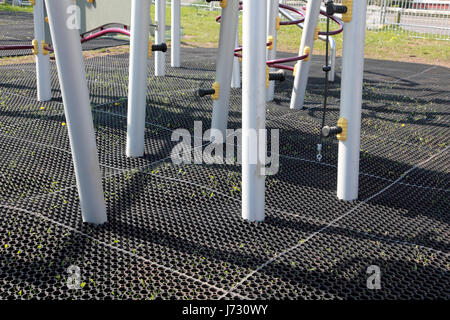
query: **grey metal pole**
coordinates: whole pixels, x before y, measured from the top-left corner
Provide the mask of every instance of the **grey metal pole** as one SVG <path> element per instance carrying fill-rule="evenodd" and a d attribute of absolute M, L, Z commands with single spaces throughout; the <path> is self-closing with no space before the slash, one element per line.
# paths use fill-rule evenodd
<path fill-rule="evenodd" d="M 140 157 L 144 155 L 145 129 L 146 96 L 147 90 L 148 64 L 149 40 L 150 4 L 150 0 L 132 0 L 131 36 L 129 76 L 128 108 L 127 129 L 127 140 L 126 153 L 128 157 Z"/>
<path fill-rule="evenodd" d="M 228 0 L 226 7 L 222 8 L 222 13 L 220 29 L 219 46 L 216 63 L 216 77 L 215 84 L 217 89 L 214 97 L 211 129 L 211 141 L 216 140 L 215 133 L 219 130 L 223 138 L 226 136 L 226 132 L 228 121 L 229 106 L 234 56 L 234 51 L 239 15 L 239 0 Z"/>
<path fill-rule="evenodd" d="M 271 39 L 273 44 L 267 48 L 267 60 L 275 60 L 277 56 L 277 51 L 278 29 L 279 25 L 277 24 L 279 11 L 279 4 L 278 0 L 268 0 L 267 3 L 268 7 L 267 14 L 267 30 L 268 40 Z M 275 81 L 269 81 L 269 87 L 266 93 L 266 101 L 273 101 L 275 92 Z M 276 69 L 270 68 L 270 71 L 274 71 Z"/>
<path fill-rule="evenodd" d="M 343 47 L 343 59 L 342 66 L 340 118 L 338 123 L 343 129 L 343 133 L 339 136 L 338 169 L 337 195 L 339 199 L 351 201 L 358 198 L 359 163 L 360 157 L 360 141 L 362 97 L 364 62 L 365 31 L 366 25 L 366 10 L 367 6 L 366 1 L 353 1 L 352 18 L 350 22 L 345 23 Z"/>
<path fill-rule="evenodd" d="M 166 24 L 165 11 L 166 13 L 166 0 L 156 0 L 155 5 L 155 15 L 156 19 L 155 19 L 157 27 L 155 34 L 155 40 L 156 44 L 160 44 L 165 42 Z M 165 67 L 165 52 L 157 51 L 155 54 L 155 76 L 165 76 L 166 72 Z"/>
<path fill-rule="evenodd" d="M 266 103 L 265 99 L 266 87 L 266 24 L 267 0 L 244 0 L 243 11 L 243 81 L 242 86 L 243 90 L 242 105 L 242 218 L 251 221 L 263 221 L 265 217 L 265 177 L 263 172 L 265 165 L 265 159 L 261 159 L 261 154 L 267 143 L 260 134 L 265 131 L 266 111 Z"/>
<path fill-rule="evenodd" d="M 62 95 L 75 172 L 81 207 L 83 221 L 95 224 L 101 224 L 107 221 L 106 210 L 104 199 L 92 116 L 90 107 L 89 96 L 81 47 L 79 29 L 70 29 L 66 23 L 68 19 L 67 8 L 74 5 L 73 0 L 45 0 L 49 21 Z"/>
<path fill-rule="evenodd" d="M 240 62 L 238 57 L 234 57 L 233 64 L 232 84 L 231 85 L 232 88 L 241 88 L 241 67 Z M 235 48 L 239 47 L 239 27 L 237 27 L 236 33 Z"/>
<path fill-rule="evenodd" d="M 37 89 L 37 97 L 38 101 L 49 101 L 51 98 L 51 79 L 50 60 L 49 53 L 44 47 L 45 40 L 44 15 L 44 0 L 36 0 L 34 6 L 34 25 L 35 39 L 37 47 L 37 51 L 35 55 L 36 59 L 36 67 Z"/>
<path fill-rule="evenodd" d="M 180 42 L 181 24 L 180 26 L 181 18 L 181 7 L 180 0 L 172 0 L 171 7 L 171 40 L 172 38 L 171 45 L 171 66 L 176 68 L 180 67 L 181 63 L 180 52 Z"/>
<path fill-rule="evenodd" d="M 314 44 L 314 38 L 319 17 L 321 1 L 317 0 L 308 0 L 307 6 L 306 17 L 304 25 L 301 43 L 299 53 L 299 55 L 303 55 L 305 47 L 310 47 L 310 55 L 309 59 L 299 61 L 296 71 L 290 106 L 291 109 L 303 109 L 305 95 L 311 61 L 311 56 L 313 52 Z"/>

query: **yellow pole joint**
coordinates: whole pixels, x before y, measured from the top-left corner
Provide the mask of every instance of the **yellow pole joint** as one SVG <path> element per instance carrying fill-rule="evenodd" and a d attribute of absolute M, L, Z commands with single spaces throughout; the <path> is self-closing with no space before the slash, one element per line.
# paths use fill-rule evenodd
<path fill-rule="evenodd" d="M 268 45 L 268 50 L 273 50 L 274 46 L 274 38 L 271 34 L 269 37 L 268 35 L 268 39 L 267 42 L 271 44 Z"/>
<path fill-rule="evenodd" d="M 150 59 L 152 55 L 152 39 L 149 39 L 149 43 L 148 54 L 148 59 Z"/>
<path fill-rule="evenodd" d="M 304 59 L 302 60 L 305 61 L 309 61 L 311 53 L 311 50 L 309 46 L 307 46 L 304 48 L 303 55 L 307 55 L 308 56 Z"/>
<path fill-rule="evenodd" d="M 343 0 L 342 5 L 347 7 L 347 12 L 342 15 L 342 20 L 347 23 L 350 22 L 351 22 L 352 18 L 353 0 Z"/>
<path fill-rule="evenodd" d="M 318 40 L 319 36 L 319 27 L 317 26 L 315 30 L 314 36 L 314 40 Z"/>
<path fill-rule="evenodd" d="M 39 41 L 35 39 L 33 40 L 32 41 L 32 47 L 33 45 L 32 52 L 35 56 L 36 55 L 39 53 L 38 42 Z"/>
<path fill-rule="evenodd" d="M 277 16 L 276 21 L 276 30 L 279 31 L 281 26 L 281 21 L 279 16 Z"/>
<path fill-rule="evenodd" d="M 214 89 L 215 93 L 211 96 L 213 100 L 218 100 L 220 96 L 220 83 L 216 82 L 215 81 L 212 85 L 212 89 Z"/>
<path fill-rule="evenodd" d="M 221 0 L 220 3 L 221 8 L 224 9 L 227 7 L 227 0 Z"/>
<path fill-rule="evenodd" d="M 338 120 L 337 125 L 337 126 L 342 128 L 342 132 L 336 135 L 337 139 L 340 141 L 346 141 L 348 133 L 348 121 L 346 118 L 342 117 Z"/>
<path fill-rule="evenodd" d="M 266 88 L 269 88 L 270 79 L 270 75 L 269 68 L 266 64 Z"/>
<path fill-rule="evenodd" d="M 43 39 L 41 42 L 41 51 L 43 55 L 48 55 L 49 53 L 49 51 L 45 48 L 49 45 L 48 44 L 47 45 Z"/>

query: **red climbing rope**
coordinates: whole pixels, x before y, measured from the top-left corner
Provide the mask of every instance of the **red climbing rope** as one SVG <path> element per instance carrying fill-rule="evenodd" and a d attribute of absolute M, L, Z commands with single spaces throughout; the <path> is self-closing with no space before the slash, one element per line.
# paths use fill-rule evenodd
<path fill-rule="evenodd" d="M 122 34 L 127 36 L 131 36 L 130 31 L 127 30 L 125 25 L 123 28 L 112 27 L 104 29 L 109 25 L 102 26 L 87 32 L 81 35 L 81 40 L 80 38 L 81 43 L 84 43 L 94 39 L 98 38 L 107 34 Z M 0 50 L 29 50 L 33 49 L 33 45 L 8 45 L 4 46 L 0 46 Z M 48 46 L 45 49 L 52 52 L 54 49 Z M 93 33 L 91 33 L 95 30 L 101 30 Z"/>
<path fill-rule="evenodd" d="M 307 59 L 310 53 L 290 58 L 279 59 L 275 60 L 267 61 L 267 65 L 273 68 L 288 70 L 293 71 L 295 67 L 284 65 L 286 63 Z M 293 12 L 302 17 L 298 20 L 286 21 L 281 21 L 280 24 L 281 26 L 290 25 L 295 25 L 303 23 L 305 19 L 305 13 L 293 7 L 284 4 L 280 4 L 279 7 L 286 10 Z M 334 16 L 329 18 L 336 23 L 340 27 L 336 30 L 330 31 L 329 30 L 328 35 L 337 35 L 343 31 L 344 25 L 342 21 Z M 242 59 L 242 51 L 242 47 L 239 47 L 234 50 L 234 56 Z M 319 31 L 317 35 L 327 35 L 327 32 Z M 217 16 L 216 20 L 219 24 L 221 21 L 221 16 Z M 326 12 L 321 10 L 320 13 L 322 15 L 327 16 Z M 242 10 L 242 2 L 240 2 L 239 9 Z M 269 42 L 265 45 L 271 46 L 273 42 Z M 306 11 L 306 7 L 304 5 L 302 10 Z"/>
<path fill-rule="evenodd" d="M 305 59 L 310 55 L 306 54 L 304 55 L 298 56 L 290 58 L 280 59 L 275 60 L 267 61 L 267 65 L 273 68 L 288 70 L 293 71 L 294 67 L 283 65 L 285 63 L 297 61 Z M 305 14 L 301 11 L 293 7 L 284 4 L 280 4 L 280 8 L 288 10 L 293 12 L 301 16 L 301 18 L 297 20 L 291 21 L 286 21 L 280 22 L 280 25 L 293 25 L 303 23 L 305 19 Z M 242 47 L 239 47 L 234 50 L 234 56 L 242 59 L 242 54 L 238 52 L 242 52 Z M 217 16 L 216 20 L 219 24 L 221 21 L 221 16 Z M 274 43 L 270 41 L 265 44 L 269 47 Z M 242 10 L 243 6 L 241 1 L 238 9 Z"/>

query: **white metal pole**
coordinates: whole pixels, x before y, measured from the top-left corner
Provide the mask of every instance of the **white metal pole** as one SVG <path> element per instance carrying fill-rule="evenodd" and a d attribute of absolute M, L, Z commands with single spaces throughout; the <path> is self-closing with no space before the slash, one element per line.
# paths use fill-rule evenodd
<path fill-rule="evenodd" d="M 180 49 L 180 45 L 181 23 L 181 5 L 180 0 L 172 0 L 171 7 L 171 66 L 177 68 L 181 66 Z"/>
<path fill-rule="evenodd" d="M 73 5 L 73 0 L 45 0 L 49 21 L 59 78 L 73 160 L 83 219 L 84 222 L 99 224 L 106 222 L 107 218 L 102 186 L 93 122 L 91 111 L 80 38 L 79 30 L 67 28 L 66 22 L 69 18 L 67 11 L 68 7 Z"/>
<path fill-rule="evenodd" d="M 278 34 L 277 25 L 277 20 L 279 12 L 279 4 L 278 0 L 267 0 L 268 11 L 267 12 L 267 30 L 268 40 L 269 38 L 273 39 L 273 44 L 267 50 L 267 60 L 272 60 L 276 59 L 277 55 L 277 32 Z M 274 97 L 275 87 L 275 81 L 269 81 L 269 87 L 266 92 L 266 101 L 273 101 Z M 269 71 L 275 71 L 272 67 Z"/>
<path fill-rule="evenodd" d="M 266 26 L 267 0 L 244 0 L 243 11 L 243 73 L 242 124 L 242 218 L 251 221 L 263 221 L 265 214 L 264 208 L 265 204 L 264 198 L 265 194 L 265 176 L 261 173 L 264 166 L 264 159 L 260 159 L 261 147 L 265 145 L 265 141 L 259 141 L 259 130 L 265 130 L 265 111 L 266 73 Z"/>
<path fill-rule="evenodd" d="M 351 22 L 345 24 L 343 42 L 343 51 L 340 117 L 346 119 L 348 123 L 348 128 L 347 139 L 339 142 L 337 197 L 340 199 L 345 200 L 354 200 L 358 198 L 359 161 L 360 157 L 360 139 L 362 96 L 363 75 L 364 65 L 364 51 L 366 20 L 366 10 L 367 6 L 366 1 L 353 1 L 352 19 Z"/>
<path fill-rule="evenodd" d="M 239 0 L 228 0 L 226 7 L 222 9 L 221 23 L 220 27 L 219 46 L 216 63 L 216 81 L 219 85 L 219 96 L 217 100 L 214 100 L 211 129 L 216 129 L 211 131 L 211 141 L 215 141 L 215 136 L 216 130 L 220 131 L 223 137 L 225 137 L 228 122 L 228 118 L 230 94 L 233 69 L 234 51 L 239 15 Z"/>
<path fill-rule="evenodd" d="M 140 157 L 144 155 L 145 128 L 146 96 L 147 88 L 148 66 L 149 34 L 150 12 L 150 0 L 133 0 L 132 3 L 130 53 L 129 80 L 128 105 L 127 130 L 127 140 L 126 153 L 128 157 Z"/>
<path fill-rule="evenodd" d="M 233 64 L 233 70 L 231 87 L 234 88 L 240 88 L 241 86 L 241 69 L 240 62 L 238 57 L 234 57 Z M 238 24 L 236 32 L 235 48 L 239 48 L 239 18 L 238 20 Z"/>
<path fill-rule="evenodd" d="M 155 19 L 157 27 L 155 34 L 155 40 L 156 44 L 160 44 L 165 42 L 166 24 L 165 14 L 166 10 L 166 0 L 156 0 L 155 5 L 155 13 L 156 19 Z M 161 51 L 155 51 L 155 76 L 165 76 L 165 53 Z"/>
<path fill-rule="evenodd" d="M 317 0 L 308 0 L 306 11 L 306 15 L 300 48 L 299 55 L 303 55 L 305 46 L 310 47 L 310 57 L 307 61 L 303 60 L 299 61 L 296 71 L 290 106 L 291 109 L 303 109 L 304 101 L 309 73 L 314 44 L 314 37 L 319 17 L 321 1 Z"/>
<path fill-rule="evenodd" d="M 42 42 L 45 41 L 44 12 L 44 0 L 36 0 L 34 6 L 34 24 L 35 40 L 37 40 L 38 50 L 36 57 L 36 66 L 37 88 L 37 97 L 38 101 L 47 101 L 51 100 L 51 83 L 50 62 L 50 58 L 48 53 L 44 55 L 42 48 Z"/>

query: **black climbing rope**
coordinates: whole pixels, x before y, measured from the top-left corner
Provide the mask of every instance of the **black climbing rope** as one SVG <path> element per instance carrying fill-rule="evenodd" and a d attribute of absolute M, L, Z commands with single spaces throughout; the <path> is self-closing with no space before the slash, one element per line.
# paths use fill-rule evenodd
<path fill-rule="evenodd" d="M 321 162 L 322 158 L 322 150 L 324 139 L 329 136 L 330 133 L 334 134 L 339 133 L 343 130 L 337 127 L 331 127 L 326 126 L 326 119 L 327 107 L 329 91 L 329 72 L 331 71 L 331 67 L 329 64 L 329 47 L 330 25 L 330 17 L 337 13 L 343 13 L 347 12 L 347 7 L 338 5 L 334 5 L 333 0 L 327 0 L 325 4 L 326 8 L 326 45 L 325 60 L 325 64 L 322 68 L 325 74 L 324 83 L 324 101 L 323 106 L 322 121 L 320 131 L 320 137 L 319 142 L 317 146 L 317 161 Z"/>
<path fill-rule="evenodd" d="M 329 84 L 328 75 L 331 68 L 329 64 L 329 42 L 330 20 L 330 16 L 329 12 L 328 7 L 333 5 L 333 0 L 328 0 L 326 3 L 327 10 L 326 21 L 326 45 L 325 60 L 325 64 L 322 68 L 325 74 L 324 83 L 324 99 L 322 115 L 322 121 L 320 129 L 320 137 L 319 142 L 317 146 L 317 161 L 321 162 L 322 158 L 322 149 L 324 138 L 322 133 L 322 129 L 325 125 L 326 121 L 326 117 L 327 103 L 329 91 Z"/>

